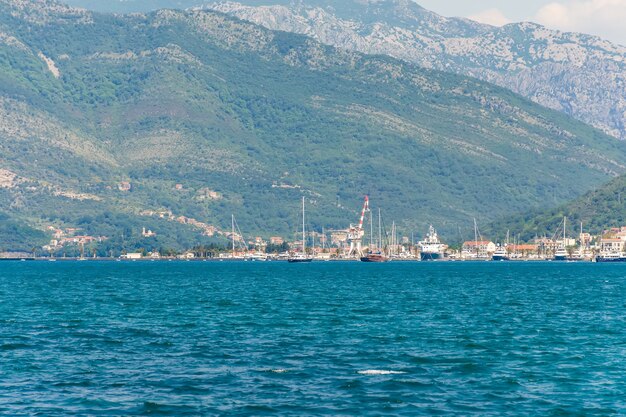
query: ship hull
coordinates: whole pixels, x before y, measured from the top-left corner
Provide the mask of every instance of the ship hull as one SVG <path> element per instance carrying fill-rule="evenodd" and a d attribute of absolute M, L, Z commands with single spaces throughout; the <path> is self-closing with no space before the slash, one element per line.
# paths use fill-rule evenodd
<path fill-rule="evenodd" d="M 607 258 L 599 256 L 597 257 L 596 258 L 596 262 L 601 263 L 622 263 L 626 262 L 626 257 L 615 257 Z"/>
<path fill-rule="evenodd" d="M 305 259 L 288 259 L 288 263 L 309 263 L 313 261 L 313 259 L 309 258 Z"/>
<path fill-rule="evenodd" d="M 499 255 L 493 255 L 492 258 L 493 261 L 508 261 L 511 259 L 507 256 Z"/>
<path fill-rule="evenodd" d="M 390 259 L 383 255 L 379 255 L 373 254 L 360 258 L 361 263 L 362 262 L 375 263 L 381 263 L 388 262 L 391 260 Z"/>
<path fill-rule="evenodd" d="M 432 261 L 441 260 L 443 257 L 441 253 L 423 252 L 421 253 L 420 254 L 420 259 L 423 261 Z"/>
<path fill-rule="evenodd" d="M 567 261 L 568 259 L 568 257 L 566 256 L 556 256 L 552 259 L 555 261 Z"/>

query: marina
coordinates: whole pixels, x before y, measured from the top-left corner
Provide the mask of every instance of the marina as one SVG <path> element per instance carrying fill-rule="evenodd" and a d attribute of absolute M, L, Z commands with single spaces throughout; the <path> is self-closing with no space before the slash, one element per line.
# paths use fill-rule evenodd
<path fill-rule="evenodd" d="M 613 263 L 626 262 L 626 227 L 608 229 L 595 236 L 585 232 L 581 223 L 579 235 L 573 239 L 566 216 L 550 237 L 546 234 L 523 243 L 515 234 L 511 242 L 509 230 L 503 243 L 494 242 L 484 237 L 479 229 L 477 220 L 473 220 L 474 240 L 449 245 L 441 238 L 434 224 L 429 225 L 421 240 L 414 242 L 414 231 L 410 239 L 400 233 L 395 221 L 391 221 L 391 229 L 387 230 L 381 207 L 373 210 L 369 196 L 365 196 L 357 223 L 351 224 L 345 229 L 330 229 L 321 227 L 321 233 L 307 223 L 306 208 L 306 197 L 301 197 L 300 229 L 293 240 L 274 235 L 268 241 L 258 236 L 250 238 L 243 234 L 233 213 L 231 217 L 230 231 L 222 234 L 229 240 L 228 247 L 217 245 L 210 248 L 199 246 L 181 252 L 143 251 L 139 252 L 123 251 L 119 256 L 98 254 L 97 245 L 107 239 L 80 236 L 64 239 L 71 244 L 77 245 L 76 256 L 66 256 L 64 247 L 44 246 L 44 250 L 50 256 L 43 256 L 35 251 L 31 253 L 0 253 L 0 260 L 99 260 L 114 259 L 126 261 L 153 261 L 164 260 L 205 261 L 209 260 L 230 261 L 286 261 L 290 263 L 309 263 L 315 261 L 360 261 L 366 263 L 413 262 L 478 261 L 524 261 L 587 262 Z M 149 237 L 157 235 L 154 231 L 144 228 L 142 234 Z"/>

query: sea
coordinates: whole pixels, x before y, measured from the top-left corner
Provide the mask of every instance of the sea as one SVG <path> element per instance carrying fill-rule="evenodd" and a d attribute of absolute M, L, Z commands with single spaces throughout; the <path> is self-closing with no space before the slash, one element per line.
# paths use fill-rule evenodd
<path fill-rule="evenodd" d="M 466 262 L 365 264 L 353 262 L 315 262 L 307 265 L 278 262 L 59 262 L 0 262 L 0 414 L 10 416 L 140 416 L 269 416 L 414 416 L 427 415 L 490 416 L 605 416 L 626 414 L 626 264 Z"/>

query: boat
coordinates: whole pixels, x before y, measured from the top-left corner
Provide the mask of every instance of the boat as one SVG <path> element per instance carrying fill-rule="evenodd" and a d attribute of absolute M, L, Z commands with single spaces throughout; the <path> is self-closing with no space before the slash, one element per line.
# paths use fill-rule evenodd
<path fill-rule="evenodd" d="M 247 248 L 245 244 L 245 240 L 237 223 L 234 214 L 231 214 L 231 253 L 228 259 L 235 261 L 247 261 Z M 240 253 L 237 252 L 237 246 L 241 247 L 240 248 Z"/>
<path fill-rule="evenodd" d="M 493 253 L 492 258 L 493 261 L 507 261 L 511 260 L 505 246 L 498 246 L 495 252 Z"/>
<path fill-rule="evenodd" d="M 306 251 L 306 243 L 305 220 L 305 197 L 302 197 L 302 252 L 297 254 L 291 255 L 288 259 L 288 263 L 309 263 L 313 261 L 313 257 L 307 256 Z"/>
<path fill-rule="evenodd" d="M 585 259 L 585 257 L 582 251 L 580 249 L 575 251 L 574 251 L 571 256 L 568 257 L 568 261 L 584 261 Z"/>
<path fill-rule="evenodd" d="M 292 256 L 288 259 L 289 264 L 290 263 L 309 263 L 313 261 L 313 258 L 307 256 L 302 254 L 296 254 Z"/>
<path fill-rule="evenodd" d="M 567 261 L 568 259 L 568 254 L 566 249 L 562 246 L 557 249 L 553 258 L 554 261 Z"/>
<path fill-rule="evenodd" d="M 602 263 L 609 263 L 626 262 L 626 254 L 617 252 L 614 252 L 610 253 L 604 253 L 599 255 L 595 258 L 595 262 Z"/>
<path fill-rule="evenodd" d="M 423 241 L 418 242 L 418 246 L 420 250 L 420 257 L 422 261 L 429 261 L 440 260 L 445 257 L 445 251 L 447 246 L 440 241 L 437 233 L 434 227 L 430 225 L 428 233 L 426 237 Z"/>
<path fill-rule="evenodd" d="M 360 262 L 377 263 L 383 263 L 388 262 L 391 260 L 385 253 L 381 248 L 382 242 L 382 221 L 381 212 L 379 208 L 378 213 L 378 237 L 377 248 L 374 250 L 372 247 L 367 255 L 360 257 Z M 373 238 L 370 236 L 370 246 L 373 246 L 372 242 Z M 372 223 L 371 216 L 370 217 L 370 223 Z"/>
<path fill-rule="evenodd" d="M 365 256 L 360 258 L 361 263 L 362 262 L 379 263 L 389 262 L 390 258 L 386 256 L 382 253 L 369 253 L 369 254 Z"/>
<path fill-rule="evenodd" d="M 569 255 L 565 246 L 567 241 L 566 230 L 567 219 L 568 218 L 564 217 L 563 222 L 563 244 L 558 247 L 560 248 L 557 249 L 553 258 L 554 261 L 566 261 L 569 259 Z"/>

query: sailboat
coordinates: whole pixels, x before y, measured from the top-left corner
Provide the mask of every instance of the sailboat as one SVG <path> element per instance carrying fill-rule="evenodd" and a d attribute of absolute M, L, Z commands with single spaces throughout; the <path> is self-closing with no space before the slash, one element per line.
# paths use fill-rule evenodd
<path fill-rule="evenodd" d="M 568 218 L 564 217 L 563 222 L 563 243 L 556 251 L 554 257 L 554 261 L 564 261 L 568 260 L 568 253 L 566 247 L 566 240 L 567 242 L 566 233 L 566 225 L 567 219 Z"/>
<path fill-rule="evenodd" d="M 382 231 L 381 212 L 379 208 L 378 213 L 378 246 L 375 252 L 371 248 L 369 252 L 366 256 L 360 258 L 360 261 L 364 262 L 377 263 L 382 263 L 390 261 L 390 259 L 381 248 L 382 242 Z M 370 223 L 371 221 L 371 214 L 370 216 Z M 370 244 L 371 247 L 371 241 Z"/>
<path fill-rule="evenodd" d="M 302 197 L 302 252 L 294 255 L 288 258 L 288 263 L 308 263 L 313 261 L 312 257 L 307 256 L 306 251 L 306 243 L 305 220 L 305 199 L 306 198 Z"/>
<path fill-rule="evenodd" d="M 234 214 L 231 214 L 231 253 L 230 260 L 246 260 L 247 249 L 245 246 L 243 235 L 240 230 L 235 218 Z M 237 253 L 237 244 L 241 245 L 242 253 L 243 255 Z"/>

